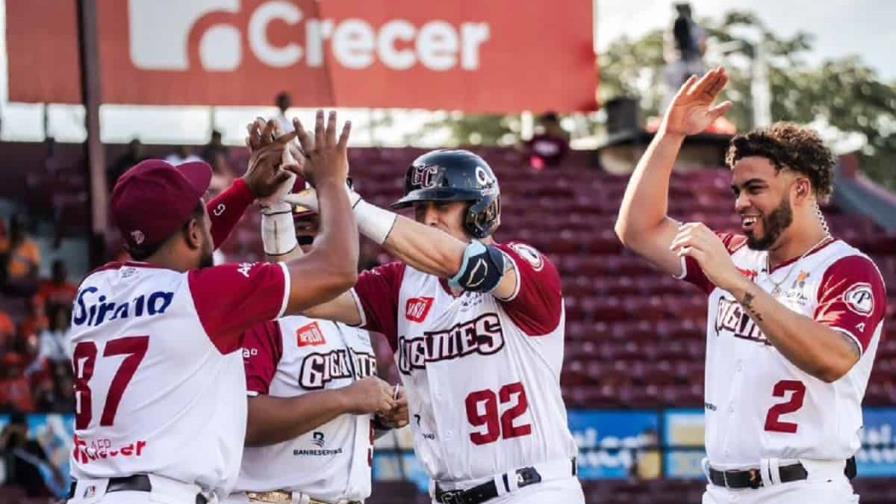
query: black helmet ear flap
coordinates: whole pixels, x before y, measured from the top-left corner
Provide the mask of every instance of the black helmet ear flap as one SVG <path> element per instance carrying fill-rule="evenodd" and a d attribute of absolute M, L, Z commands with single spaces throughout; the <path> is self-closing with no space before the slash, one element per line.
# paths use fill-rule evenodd
<path fill-rule="evenodd" d="M 480 239 L 484 238 L 492 234 L 500 224 L 500 196 L 496 195 L 486 196 L 475 202 L 469 207 L 465 221 L 465 226 L 468 232 L 474 237 Z"/>

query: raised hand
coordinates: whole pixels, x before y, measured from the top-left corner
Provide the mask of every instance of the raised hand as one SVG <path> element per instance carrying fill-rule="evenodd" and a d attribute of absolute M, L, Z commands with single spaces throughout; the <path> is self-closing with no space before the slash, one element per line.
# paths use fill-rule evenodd
<path fill-rule="evenodd" d="M 280 194 L 287 192 L 292 186 L 290 182 L 295 180 L 295 174 L 299 172 L 301 163 L 290 153 L 289 144 L 294 143 L 295 133 L 291 132 L 282 135 L 275 121 L 266 121 L 258 118 L 247 126 L 249 134 L 246 139 L 246 144 L 250 151 L 250 157 L 247 171 L 243 178 L 255 197 L 261 200 L 268 200 L 274 193 Z"/>
<path fill-rule="evenodd" d="M 322 110 L 318 110 L 316 115 L 315 128 L 313 137 L 306 131 L 298 119 L 294 119 L 293 124 L 305 158 L 305 162 L 302 171 L 305 177 L 312 185 L 326 178 L 330 178 L 344 183 L 348 176 L 347 144 L 351 127 L 350 121 L 345 121 L 340 135 L 337 140 L 336 133 L 337 118 L 335 110 L 330 112 L 325 127 L 324 122 L 324 114 Z"/>
<path fill-rule="evenodd" d="M 712 105 L 728 82 L 728 76 L 726 70 L 720 66 L 703 75 L 699 80 L 696 76 L 691 76 L 681 87 L 671 102 L 666 112 L 659 130 L 665 133 L 685 135 L 693 135 L 702 132 L 718 118 L 728 112 L 732 106 L 731 101 L 725 101 L 717 105 Z"/>

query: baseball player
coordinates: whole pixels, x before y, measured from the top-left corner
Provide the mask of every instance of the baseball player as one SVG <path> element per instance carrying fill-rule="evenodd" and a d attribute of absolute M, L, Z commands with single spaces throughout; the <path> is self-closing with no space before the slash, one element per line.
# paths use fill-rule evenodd
<path fill-rule="evenodd" d="M 859 502 L 848 480 L 855 475 L 854 453 L 860 448 L 861 404 L 882 330 L 886 297 L 883 279 L 873 262 L 859 250 L 830 235 L 818 203 L 831 195 L 833 157 L 814 131 L 783 122 L 733 138 L 727 156 L 742 234 L 715 233 L 699 222 L 682 224 L 666 216 L 670 173 L 685 136 L 699 133 L 731 107 L 731 102 L 712 105 L 729 79 L 724 69 L 718 68 L 685 83 L 669 106 L 659 131 L 630 179 L 615 229 L 625 245 L 665 271 L 699 286 L 709 297 L 705 378 L 706 458 L 704 468 L 709 480 L 703 503 L 834 503 Z"/>
<path fill-rule="evenodd" d="M 497 243 L 492 236 L 500 223 L 500 194 L 498 181 L 486 161 L 469 151 L 440 149 L 417 158 L 406 172 L 405 195 L 394 206 L 414 208 L 415 221 L 373 205 L 353 193 L 354 209 L 361 233 L 382 245 L 400 260 L 361 274 L 355 289 L 328 303 L 306 311 L 309 316 L 332 319 L 382 332 L 389 340 L 408 398 L 416 453 L 433 480 L 431 495 L 435 503 L 584 502 L 581 486 L 576 476 L 576 445 L 568 429 L 566 412 L 559 384 L 564 342 L 564 310 L 559 275 L 550 260 L 530 245 L 520 242 Z M 294 201 L 312 207 L 314 200 L 307 193 L 296 196 Z"/>
<path fill-rule="evenodd" d="M 341 293 L 356 281 L 357 245 L 356 227 L 344 189 L 348 167 L 345 150 L 350 125 L 346 124 L 337 142 L 335 114 L 324 127 L 323 113 L 318 113 L 315 132 L 318 142 L 303 170 L 322 195 L 322 232 L 315 250 L 302 258 L 280 264 L 243 263 L 211 266 L 211 254 L 252 199 L 279 197 L 291 177 L 281 166 L 286 145 L 296 134 L 273 139 L 274 123 L 251 125 L 249 142 L 253 149 L 248 178 L 207 206 L 202 201 L 211 178 L 211 168 L 205 163 L 188 163 L 175 167 L 159 160 L 144 161 L 130 170 L 117 182 L 111 198 L 110 211 L 135 262 L 109 263 L 90 274 L 82 283 L 76 298 L 71 332 L 76 396 L 75 443 L 72 460 L 74 482 L 69 502 L 202 504 L 228 494 L 237 477 L 246 430 L 246 381 L 241 355 L 242 333 L 256 324 L 315 305 Z M 308 136 L 298 124 L 298 134 Z"/>
<path fill-rule="evenodd" d="M 407 424 L 407 402 L 403 392 L 376 377 L 376 358 L 368 331 L 335 322 L 299 316 L 288 316 L 255 327 L 246 334 L 243 350 L 249 395 L 247 437 L 239 479 L 227 502 L 235 504 L 281 502 L 314 503 L 357 503 L 370 496 L 371 490 L 371 472 L 374 426 L 400 427 Z M 319 217 L 308 212 L 295 215 L 298 242 L 287 243 L 284 250 L 309 251 L 312 238 L 317 234 Z M 263 239 L 269 258 L 283 257 L 282 251 L 272 249 L 273 236 Z M 269 220 L 272 212 L 265 212 L 262 219 Z M 270 230 L 270 225 L 263 225 L 263 234 Z M 291 214 L 288 203 L 283 210 Z"/>

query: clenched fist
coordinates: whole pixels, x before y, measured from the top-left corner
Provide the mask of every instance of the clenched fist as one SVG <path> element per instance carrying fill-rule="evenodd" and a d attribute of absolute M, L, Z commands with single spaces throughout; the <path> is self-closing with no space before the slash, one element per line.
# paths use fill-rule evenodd
<path fill-rule="evenodd" d="M 346 405 L 347 412 L 354 414 L 375 414 L 389 412 L 396 404 L 397 400 L 393 396 L 393 387 L 388 383 L 377 377 L 366 377 L 351 384 L 341 389 Z"/>

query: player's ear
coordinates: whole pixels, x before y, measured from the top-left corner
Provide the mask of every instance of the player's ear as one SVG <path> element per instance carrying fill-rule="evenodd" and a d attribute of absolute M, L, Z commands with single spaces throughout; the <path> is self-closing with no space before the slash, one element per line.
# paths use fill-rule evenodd
<path fill-rule="evenodd" d="M 192 217 L 185 225 L 182 232 L 183 232 L 184 238 L 187 244 L 190 249 L 200 249 L 202 246 L 202 224 L 198 218 Z"/>
<path fill-rule="evenodd" d="M 796 180 L 794 184 L 795 192 L 795 197 L 797 201 L 803 201 L 807 200 L 811 196 L 812 190 L 811 184 L 808 178 L 801 177 Z"/>

